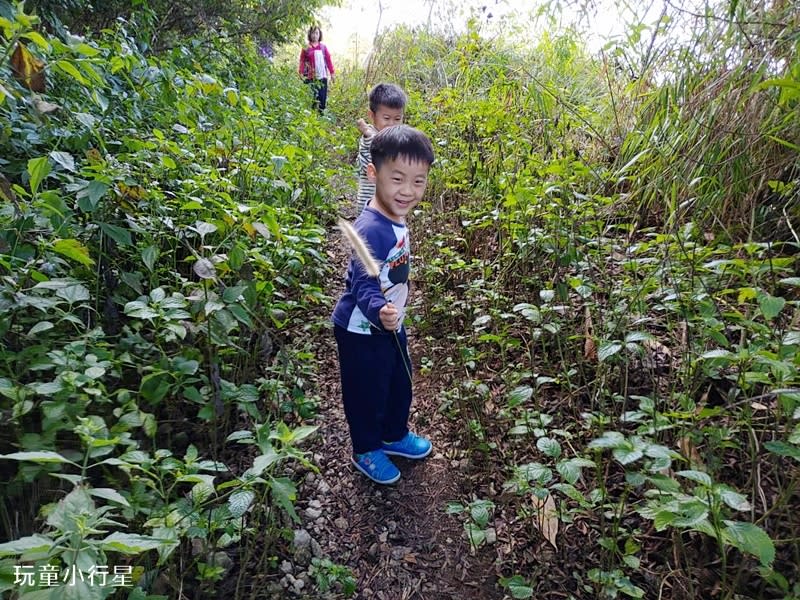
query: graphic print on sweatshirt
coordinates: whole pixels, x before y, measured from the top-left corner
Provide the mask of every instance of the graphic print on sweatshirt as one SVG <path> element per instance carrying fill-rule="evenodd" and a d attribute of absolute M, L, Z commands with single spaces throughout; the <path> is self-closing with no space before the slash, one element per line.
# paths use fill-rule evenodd
<path fill-rule="evenodd" d="M 407 228 L 391 225 L 391 229 L 394 235 L 395 242 L 384 257 L 376 256 L 381 262 L 381 268 L 379 278 L 380 288 L 386 300 L 394 305 L 398 311 L 398 322 L 402 325 L 409 291 L 408 281 L 410 272 L 410 242 Z M 371 324 L 356 304 L 353 308 L 347 327 L 348 331 L 365 334 L 370 334 Z"/>

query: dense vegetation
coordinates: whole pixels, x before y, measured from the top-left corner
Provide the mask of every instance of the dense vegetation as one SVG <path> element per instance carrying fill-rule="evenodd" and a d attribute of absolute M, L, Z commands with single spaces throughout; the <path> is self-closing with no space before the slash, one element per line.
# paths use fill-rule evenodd
<path fill-rule="evenodd" d="M 330 181 L 354 180 L 341 158 L 355 149 L 354 119 L 364 113 L 364 89 L 381 80 L 397 81 L 411 96 L 406 120 L 432 135 L 439 153 L 427 199 L 414 219 L 422 299 L 411 310 L 416 337 L 426 340 L 419 376 L 435 378 L 441 410 L 469 440 L 473 477 L 445 511 L 460 520 L 475 552 L 497 552 L 501 592 L 513 597 L 616 598 L 799 598 L 800 364 L 796 225 L 800 195 L 800 18 L 790 4 L 729 1 L 699 15 L 665 12 L 657 30 L 638 29 L 599 56 L 590 56 L 575 33 L 551 33 L 529 45 L 517 31 L 495 40 L 482 35 L 478 19 L 461 35 L 398 28 L 381 37 L 367 68 L 345 71 L 331 100 L 334 124 L 316 116 L 297 77 L 258 58 L 252 37 L 190 38 L 176 24 L 168 47 L 152 53 L 154 29 L 124 23 L 79 38 L 44 29 L 20 6 L 0 3 L 0 290 L 2 456 L 0 587 L 24 598 L 105 598 L 117 591 L 110 581 L 37 591 L 14 584 L 14 565 L 78 567 L 115 564 L 142 586 L 129 597 L 219 597 L 263 597 L 263 584 L 252 573 L 271 573 L 294 515 L 296 467 L 314 469 L 299 446 L 314 433 L 316 345 L 330 299 L 321 285 L 330 269 L 322 244 L 338 208 Z M 77 1 L 49 6 L 48 17 L 71 26 L 109 23 L 102 14 L 69 21 L 84 6 Z M 329 563 L 317 580 L 323 592 L 332 573 L 346 574 Z M 297 15 L 274 39 L 289 35 L 304 15 Z M 514 542 L 489 546 L 490 536 Z M 671 27 L 693 35 L 669 36 Z"/>

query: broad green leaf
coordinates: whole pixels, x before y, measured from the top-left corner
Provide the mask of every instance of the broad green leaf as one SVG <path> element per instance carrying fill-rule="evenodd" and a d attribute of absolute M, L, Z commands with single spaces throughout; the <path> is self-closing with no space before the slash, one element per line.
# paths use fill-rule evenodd
<path fill-rule="evenodd" d="M 537 448 L 547 456 L 557 459 L 561 454 L 562 450 L 558 441 L 548 437 L 541 437 L 537 442 Z"/>
<path fill-rule="evenodd" d="M 90 257 L 88 248 L 75 239 L 58 239 L 53 244 L 53 250 L 62 255 L 86 266 L 92 266 L 96 262 Z"/>
<path fill-rule="evenodd" d="M 108 184 L 100 180 L 91 180 L 86 186 L 78 195 L 78 204 L 82 211 L 89 213 L 94 211 L 102 198 L 106 193 L 109 188 Z"/>
<path fill-rule="evenodd" d="M 242 305 L 238 304 L 233 304 L 228 306 L 228 309 L 234 316 L 239 322 L 249 327 L 253 327 L 253 323 L 251 318 L 246 309 Z"/>
<path fill-rule="evenodd" d="M 560 461 L 556 466 L 556 469 L 565 481 L 573 485 L 580 478 L 582 467 L 590 467 L 595 465 L 594 461 L 580 458 L 573 458 Z"/>
<path fill-rule="evenodd" d="M 29 181 L 32 194 L 36 194 L 41 183 L 51 170 L 49 159 L 47 156 L 29 159 L 27 163 L 27 170 L 29 177 Z"/>
<path fill-rule="evenodd" d="M 724 520 L 726 526 L 723 530 L 723 537 L 733 545 L 742 551 L 757 557 L 763 566 L 767 567 L 771 567 L 775 557 L 775 547 L 773 542 L 764 530 L 752 523 Z"/>
<path fill-rule="evenodd" d="M 39 33 L 35 31 L 28 31 L 19 36 L 34 42 L 38 47 L 46 52 L 50 52 L 50 45 L 44 37 Z"/>
<path fill-rule="evenodd" d="M 86 301 L 90 299 L 90 291 L 85 286 L 78 284 L 73 285 L 69 285 L 57 291 L 56 295 L 66 300 L 71 304 L 74 304 Z"/>
<path fill-rule="evenodd" d="M 282 477 L 280 478 L 270 478 L 269 485 L 273 500 L 279 506 L 291 517 L 294 522 L 301 522 L 294 508 L 294 502 L 296 499 L 297 490 L 295 484 L 288 478 Z"/>
<path fill-rule="evenodd" d="M 626 334 L 624 341 L 627 343 L 640 342 L 654 339 L 652 335 L 646 332 L 633 331 Z"/>
<path fill-rule="evenodd" d="M 533 396 L 533 389 L 529 386 L 519 386 L 515 388 L 508 394 L 507 399 L 508 406 L 511 408 L 524 404 Z"/>
<path fill-rule="evenodd" d="M 642 449 L 628 443 L 624 444 L 624 445 L 617 447 L 612 450 L 612 454 L 615 459 L 622 464 L 625 465 L 632 463 L 642 458 L 644 454 Z"/>
<path fill-rule="evenodd" d="M 158 316 L 158 312 L 149 307 L 145 302 L 140 301 L 132 301 L 127 303 L 124 308 L 124 313 L 132 317 L 142 319 L 152 319 Z"/>
<path fill-rule="evenodd" d="M 27 336 L 32 337 L 39 333 L 55 328 L 52 322 L 46 321 L 41 321 L 36 324 L 28 331 Z"/>
<path fill-rule="evenodd" d="M 318 430 L 318 426 L 302 426 L 293 430 L 289 441 L 294 444 L 295 444 L 305 439 L 312 434 Z"/>
<path fill-rule="evenodd" d="M 50 382 L 45 382 L 37 384 L 32 385 L 34 392 L 40 395 L 45 395 L 47 396 L 56 394 L 64 389 L 64 386 L 60 379 L 55 380 Z"/>
<path fill-rule="evenodd" d="M 474 523 L 470 522 L 464 523 L 464 528 L 471 546 L 471 547 L 476 548 L 480 547 L 486 541 L 486 531 Z"/>
<path fill-rule="evenodd" d="M 154 268 L 155 263 L 159 255 L 159 251 L 157 247 L 153 245 L 147 247 L 142 250 L 141 255 L 143 261 L 146 267 L 152 272 Z"/>
<path fill-rule="evenodd" d="M 500 585 L 508 589 L 514 599 L 525 600 L 533 597 L 533 590 L 520 575 L 516 575 L 510 578 L 500 578 Z"/>
<path fill-rule="evenodd" d="M 201 258 L 194 264 L 193 269 L 196 274 L 202 279 L 207 280 L 216 278 L 216 270 L 214 265 L 208 258 Z"/>
<path fill-rule="evenodd" d="M 596 438 L 589 443 L 588 447 L 593 449 L 614 448 L 622 446 L 626 442 L 626 438 L 621 433 L 614 431 L 606 431 L 600 438 Z"/>
<path fill-rule="evenodd" d="M 100 50 L 82 42 L 74 46 L 73 45 L 73 49 L 85 56 L 94 57 L 100 54 Z"/>
<path fill-rule="evenodd" d="M 75 172 L 75 166 L 74 157 L 70 153 L 61 151 L 52 151 L 49 156 L 57 163 L 67 170 L 71 172 Z"/>
<path fill-rule="evenodd" d="M 149 550 L 156 549 L 165 542 L 148 536 L 115 532 L 100 541 L 101 546 L 104 550 L 122 553 L 128 555 L 135 555 Z"/>
<path fill-rule="evenodd" d="M 622 576 L 624 577 L 618 577 L 615 581 L 615 585 L 619 591 L 633 598 L 643 598 L 645 594 L 645 591 L 632 583 L 629 578 Z"/>
<path fill-rule="evenodd" d="M 800 462 L 800 447 L 791 445 L 782 441 L 771 441 L 764 444 L 765 448 L 772 452 L 781 456 L 790 457 Z"/>
<path fill-rule="evenodd" d="M 83 85 L 89 85 L 89 82 L 78 69 L 71 63 L 65 60 L 59 60 L 54 63 L 55 67 L 70 77 L 74 79 Z"/>
<path fill-rule="evenodd" d="M 87 368 L 84 372 L 86 376 L 92 379 L 98 379 L 104 376 L 106 372 L 105 368 L 96 365 Z"/>
<path fill-rule="evenodd" d="M 730 358 L 734 356 L 730 351 L 722 349 L 717 349 L 706 352 L 700 356 L 700 359 Z"/>
<path fill-rule="evenodd" d="M 34 535 L 21 538 L 0 544 L 0 557 L 18 555 L 33 552 L 45 552 L 50 550 L 54 543 L 51 539 L 42 535 L 36 534 Z"/>
<path fill-rule="evenodd" d="M 523 478 L 527 481 L 536 481 L 543 485 L 552 480 L 553 475 L 551 469 L 544 465 L 543 464 L 534 462 L 518 466 L 515 470 L 521 478 Z"/>
<path fill-rule="evenodd" d="M 720 497 L 724 503 L 735 510 L 742 511 L 749 511 L 752 507 L 745 496 L 725 486 L 719 486 L 717 489 Z"/>
<path fill-rule="evenodd" d="M 775 318 L 783 309 L 786 303 L 785 298 L 773 296 L 765 292 L 765 293 L 759 295 L 758 302 L 759 300 L 759 306 L 765 319 L 769 321 Z"/>
<path fill-rule="evenodd" d="M 706 473 L 701 471 L 693 470 L 683 470 L 676 472 L 676 476 L 677 475 L 701 484 L 709 488 L 713 483 L 711 477 Z"/>
<path fill-rule="evenodd" d="M 78 466 L 76 463 L 53 451 L 23 451 L 4 455 L 0 455 L 0 459 L 4 459 L 22 461 L 28 461 L 38 463 L 66 463 Z"/>
<path fill-rule="evenodd" d="M 232 493 L 228 500 L 228 507 L 231 514 L 234 518 L 238 518 L 244 515 L 254 500 L 256 495 L 252 490 L 239 490 Z"/>
<path fill-rule="evenodd" d="M 218 229 L 218 227 L 212 223 L 201 221 L 197 221 L 194 226 L 188 228 L 195 231 L 204 239 L 206 235 L 216 232 Z"/>
<path fill-rule="evenodd" d="M 800 422 L 795 427 L 793 431 L 788 438 L 788 443 L 796 445 L 800 445 Z"/>
<path fill-rule="evenodd" d="M 599 362 L 603 362 L 612 356 L 616 354 L 623 348 L 623 344 L 615 342 L 605 342 L 600 345 L 598 352 L 598 358 Z"/>
<path fill-rule="evenodd" d="M 130 507 L 129 502 L 117 491 L 111 488 L 89 488 L 88 490 L 91 495 L 111 501 L 122 505 L 126 507 Z"/>
<path fill-rule="evenodd" d="M 800 331 L 794 330 L 785 333 L 781 343 L 788 346 L 791 345 L 800 345 Z"/>
<path fill-rule="evenodd" d="M 128 229 L 114 225 L 105 223 L 99 223 L 101 230 L 118 244 L 122 246 L 128 246 L 132 245 L 132 240 L 130 232 Z"/>
<path fill-rule="evenodd" d="M 487 526 L 490 518 L 489 505 L 483 502 L 471 504 L 469 509 L 471 518 L 480 528 L 485 529 Z"/>
<path fill-rule="evenodd" d="M 215 488 L 213 484 L 208 481 L 201 481 L 192 487 L 191 492 L 192 501 L 198 504 L 203 503 L 215 493 Z"/>
<path fill-rule="evenodd" d="M 270 451 L 260 455 L 255 458 L 252 467 L 246 471 L 245 475 L 247 476 L 258 477 L 262 475 L 265 470 L 273 464 L 281 460 L 282 456 L 270 448 Z"/>

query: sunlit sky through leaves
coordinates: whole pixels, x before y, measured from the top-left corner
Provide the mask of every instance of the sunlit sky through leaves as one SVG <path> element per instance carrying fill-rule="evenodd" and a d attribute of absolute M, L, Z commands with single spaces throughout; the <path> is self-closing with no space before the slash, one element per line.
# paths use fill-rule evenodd
<path fill-rule="evenodd" d="M 570 2 L 517 0 L 343 0 L 340 7 L 326 7 L 320 14 L 325 44 L 342 61 L 363 60 L 370 48 L 375 33 L 399 24 L 411 26 L 431 26 L 435 29 L 458 32 L 463 31 L 470 16 L 475 16 L 481 23 L 481 31 L 491 33 L 511 31 L 522 37 L 528 35 L 535 38 L 536 32 L 551 25 L 548 19 L 537 15 L 543 7 L 556 17 L 562 26 L 574 24 L 586 31 L 587 46 L 592 50 L 598 50 L 610 37 L 622 35 L 634 23 L 652 24 L 657 21 L 663 4 L 662 0 L 656 0 L 639 9 L 640 14 L 636 15 L 629 10 L 619 10 L 613 0 L 577 1 Z M 584 4 L 593 7 L 588 19 L 579 6 Z"/>

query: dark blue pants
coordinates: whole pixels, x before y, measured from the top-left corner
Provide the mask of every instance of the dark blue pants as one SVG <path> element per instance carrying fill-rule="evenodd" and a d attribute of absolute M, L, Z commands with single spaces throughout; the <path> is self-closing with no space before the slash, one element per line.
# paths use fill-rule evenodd
<path fill-rule="evenodd" d="M 334 326 L 334 334 L 337 341 L 344 409 L 348 423 L 354 453 L 362 453 L 379 449 L 382 441 L 390 442 L 402 439 L 408 432 L 407 426 L 412 396 L 412 388 L 409 376 L 411 364 L 407 349 L 407 341 L 404 329 L 396 335 L 366 335 L 349 332 L 342 327 Z"/>
<path fill-rule="evenodd" d="M 311 85 L 313 96 L 313 106 L 318 109 L 321 114 L 324 111 L 326 107 L 328 91 L 328 78 L 318 79 L 314 80 L 310 79 L 306 79 L 305 82 Z"/>

